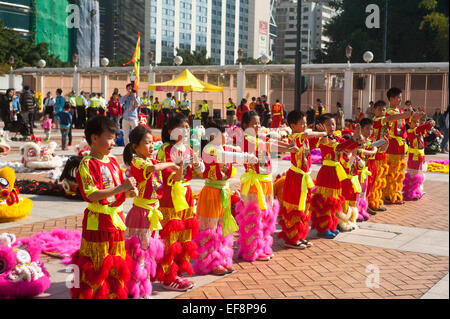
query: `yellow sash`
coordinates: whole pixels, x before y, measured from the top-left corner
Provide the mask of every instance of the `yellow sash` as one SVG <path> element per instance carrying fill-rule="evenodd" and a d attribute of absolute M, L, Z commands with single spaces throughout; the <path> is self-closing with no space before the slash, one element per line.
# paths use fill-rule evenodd
<path fill-rule="evenodd" d="M 241 176 L 242 188 L 242 195 L 246 196 L 249 192 L 251 186 L 255 185 L 257 190 L 259 208 L 262 210 L 267 210 L 264 193 L 261 186 L 260 182 L 272 182 L 272 176 L 270 175 L 257 174 L 255 171 L 251 170 L 249 172 L 245 173 Z"/>
<path fill-rule="evenodd" d="M 347 178 L 350 179 L 355 193 L 361 193 L 362 190 L 361 185 L 359 181 L 359 176 L 357 175 L 348 175 Z"/>
<path fill-rule="evenodd" d="M 425 152 L 424 149 L 419 149 L 409 148 L 408 152 L 413 154 L 413 160 L 417 161 L 419 159 L 419 155 L 424 156 L 425 156 Z"/>
<path fill-rule="evenodd" d="M 324 160 L 323 162 L 323 166 L 326 166 L 335 167 L 338 179 L 340 180 L 338 181 L 342 181 L 346 179 L 347 179 L 347 175 L 345 171 L 340 162 L 338 162 L 330 160 Z"/>
<path fill-rule="evenodd" d="M 118 213 L 123 211 L 123 205 L 116 207 L 112 207 L 101 204 L 97 202 L 98 203 L 89 203 L 88 207 L 89 211 L 87 222 L 87 230 L 97 231 L 99 224 L 99 214 L 105 214 L 110 216 L 112 220 L 114 226 L 118 228 L 123 231 L 126 229 L 125 224 L 121 218 Z"/>
<path fill-rule="evenodd" d="M 361 183 L 364 183 L 365 181 L 368 177 L 368 176 L 372 176 L 372 174 L 369 170 L 367 166 L 366 166 L 361 170 L 360 177 Z"/>
<path fill-rule="evenodd" d="M 134 200 L 133 204 L 138 207 L 148 210 L 148 219 L 150 223 L 150 230 L 153 231 L 161 230 L 162 226 L 160 222 L 163 218 L 163 216 L 160 210 L 159 209 L 159 201 L 156 199 L 143 199 L 145 198 L 136 197 Z"/>
<path fill-rule="evenodd" d="M 190 185 L 190 182 L 186 182 L 178 181 L 173 183 L 168 183 L 169 186 L 172 186 L 171 193 L 172 200 L 175 211 L 178 212 L 188 209 L 190 207 L 186 200 L 186 194 L 187 190 L 186 186 Z"/>
<path fill-rule="evenodd" d="M 310 175 L 310 172 L 307 173 L 297 167 L 293 166 L 290 169 L 295 172 L 302 175 L 301 194 L 298 209 L 300 211 L 304 211 L 306 208 L 306 202 L 307 198 L 308 190 L 314 188 L 315 185 L 313 180 Z"/>

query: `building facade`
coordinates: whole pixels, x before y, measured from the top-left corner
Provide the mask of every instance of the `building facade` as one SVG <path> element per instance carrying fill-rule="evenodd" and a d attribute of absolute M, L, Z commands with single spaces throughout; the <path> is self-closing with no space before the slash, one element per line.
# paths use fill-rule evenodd
<path fill-rule="evenodd" d="M 336 15 L 336 11 L 328 5 L 326 1 L 307 1 L 302 4 L 301 46 L 302 54 L 302 63 L 309 64 L 314 60 L 316 51 L 325 48 L 325 43 L 330 40 L 323 35 L 324 26 Z M 295 61 L 295 55 L 297 44 L 297 0 L 278 0 L 276 11 L 277 37 L 275 47 L 275 59 L 279 61 L 286 60 L 290 60 Z"/>
<path fill-rule="evenodd" d="M 0 1 L 0 18 L 5 26 L 15 31 L 21 36 L 27 40 L 36 44 L 44 42 L 49 43 L 49 53 L 59 58 L 64 62 L 70 61 L 75 48 L 75 30 L 66 26 L 66 18 L 68 15 L 67 8 L 71 2 L 67 0 L 56 1 L 48 0 L 17 0 L 13 1 Z"/>

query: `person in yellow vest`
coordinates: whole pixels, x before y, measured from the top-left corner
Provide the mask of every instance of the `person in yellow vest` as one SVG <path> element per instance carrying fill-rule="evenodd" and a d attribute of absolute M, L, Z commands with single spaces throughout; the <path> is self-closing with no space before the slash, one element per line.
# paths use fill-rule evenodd
<path fill-rule="evenodd" d="M 106 106 L 106 101 L 103 93 L 99 93 L 97 94 L 98 100 L 98 110 L 99 115 L 104 116 L 105 116 L 106 112 L 107 104 Z"/>
<path fill-rule="evenodd" d="M 229 97 L 228 102 L 225 106 L 226 107 L 226 111 L 227 125 L 231 126 L 235 125 L 236 121 L 236 111 L 237 107 L 235 103 L 233 101 L 231 97 L 230 99 Z"/>
<path fill-rule="evenodd" d="M 96 93 L 92 93 L 89 102 L 89 107 L 87 110 L 87 115 L 88 121 L 94 117 L 98 115 L 99 101 L 97 97 Z"/>
<path fill-rule="evenodd" d="M 272 105 L 271 113 L 272 119 L 271 128 L 279 128 L 281 124 L 282 120 L 284 116 L 283 110 L 284 108 L 283 106 L 277 98 L 275 105 Z"/>
<path fill-rule="evenodd" d="M 164 118 L 164 122 L 167 121 L 173 112 L 175 105 L 175 103 L 173 99 L 172 100 L 172 95 L 171 93 L 167 93 L 167 97 L 162 103 L 162 111 Z"/>
<path fill-rule="evenodd" d="M 158 116 L 161 111 L 161 105 L 157 96 L 156 98 L 155 96 L 154 101 L 152 101 L 153 119 L 153 126 L 157 128 Z"/>
<path fill-rule="evenodd" d="M 152 113 L 153 115 L 152 107 L 152 103 L 151 99 L 154 97 L 150 97 L 149 99 L 147 92 L 145 90 L 141 99 L 141 106 L 140 113 L 141 113 L 148 116 L 148 125 L 151 126 L 152 120 Z"/>
<path fill-rule="evenodd" d="M 84 96 L 85 92 L 81 91 L 79 96 L 75 97 L 77 119 L 75 127 L 77 129 L 84 129 L 86 122 L 86 108 L 88 104 L 87 100 Z"/>
<path fill-rule="evenodd" d="M 204 100 L 201 109 L 201 115 L 202 123 L 205 127 L 206 122 L 208 119 L 210 114 L 209 110 L 209 106 L 207 100 Z"/>
<path fill-rule="evenodd" d="M 202 120 L 202 106 L 200 103 L 197 108 L 197 110 L 195 114 L 195 119 L 198 120 Z"/>
<path fill-rule="evenodd" d="M 180 108 L 182 113 L 188 118 L 190 118 L 191 114 L 190 110 L 191 106 L 191 103 L 189 99 L 187 98 L 188 94 L 186 93 L 184 93 L 184 98 L 180 103 Z"/>
<path fill-rule="evenodd" d="M 74 128 L 77 122 L 77 106 L 75 92 L 72 90 L 69 94 L 68 99 L 69 105 L 70 103 L 72 118 L 72 125 Z"/>

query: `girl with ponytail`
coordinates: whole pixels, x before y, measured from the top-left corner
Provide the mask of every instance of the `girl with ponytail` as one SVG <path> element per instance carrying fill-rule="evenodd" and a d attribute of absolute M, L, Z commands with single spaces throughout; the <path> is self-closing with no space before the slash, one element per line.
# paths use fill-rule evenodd
<path fill-rule="evenodd" d="M 128 284 L 129 294 L 134 298 L 149 298 L 152 293 L 152 282 L 156 277 L 156 262 L 161 259 L 164 252 L 164 245 L 159 236 L 159 232 L 162 228 L 161 224 L 162 214 L 159 209 L 159 200 L 162 181 L 161 175 L 169 175 L 180 170 L 178 166 L 173 163 L 160 163 L 152 158 L 153 149 L 153 138 L 149 129 L 143 126 L 137 126 L 129 136 L 130 142 L 125 148 L 123 155 L 124 162 L 131 167 L 131 175 L 135 178 L 138 190 L 138 195 L 134 200 L 132 209 L 127 215 L 125 223 L 127 227 L 125 234 L 126 247 L 132 258 L 132 278 Z M 179 174 L 174 174 L 176 179 Z"/>

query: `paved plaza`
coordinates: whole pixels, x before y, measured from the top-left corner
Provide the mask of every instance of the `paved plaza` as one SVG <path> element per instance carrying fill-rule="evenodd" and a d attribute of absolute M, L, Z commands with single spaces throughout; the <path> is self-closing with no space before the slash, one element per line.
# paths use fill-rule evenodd
<path fill-rule="evenodd" d="M 164 291 L 158 282 L 154 284 L 153 298 L 158 299 L 289 299 L 293 298 L 320 299 L 348 298 L 391 299 L 449 298 L 449 175 L 437 173 L 426 173 L 424 188 L 426 194 L 420 201 L 408 202 L 404 206 L 387 205 L 388 211 L 379 213 L 367 222 L 359 223 L 359 229 L 349 233 L 341 233 L 334 240 L 318 239 L 314 230 L 309 234 L 314 246 L 305 250 L 286 249 L 276 235 L 281 230 L 278 226 L 274 239 L 275 258 L 267 262 L 259 261 L 253 263 L 235 260 L 236 273 L 224 277 L 208 276 L 194 276 L 195 288 L 186 293 Z M 10 232 L 25 238 L 35 233 L 60 228 L 81 230 L 81 224 L 86 203 L 58 197 L 24 195 L 34 201 L 34 207 L 28 218 L 17 222 L 0 224 L 0 233 Z M 57 299 L 67 299 L 71 297 L 65 283 L 69 275 L 59 259 L 43 255 L 43 259 L 51 275 L 52 285 L 47 292 L 36 298 Z M 8 157 L 1 157 L 0 161 L 20 161 L 19 148 L 22 143 L 11 142 L 12 149 Z M 28 179 L 47 180 L 47 173 L 35 174 L 17 174 L 18 179 Z M 281 173 L 290 167 L 290 161 L 275 160 L 276 174 Z M 194 192 L 199 193 L 204 182 L 200 180 L 193 180 L 192 185 Z M 233 188 L 239 188 L 239 178 L 242 168 L 238 168 L 238 174 L 230 181 Z M 74 145 L 81 140 L 83 133 L 78 129 L 74 134 Z M 443 154 L 432 156 L 427 156 L 427 160 L 449 158 Z M 120 158 L 123 148 L 117 147 L 112 153 Z M 56 152 L 60 155 L 74 155 L 73 150 Z M 125 205 L 125 212 L 131 208 L 132 201 L 128 199 Z M 321 166 L 313 165 L 313 178 Z M 59 142 L 59 134 L 55 131 L 53 139 Z"/>

